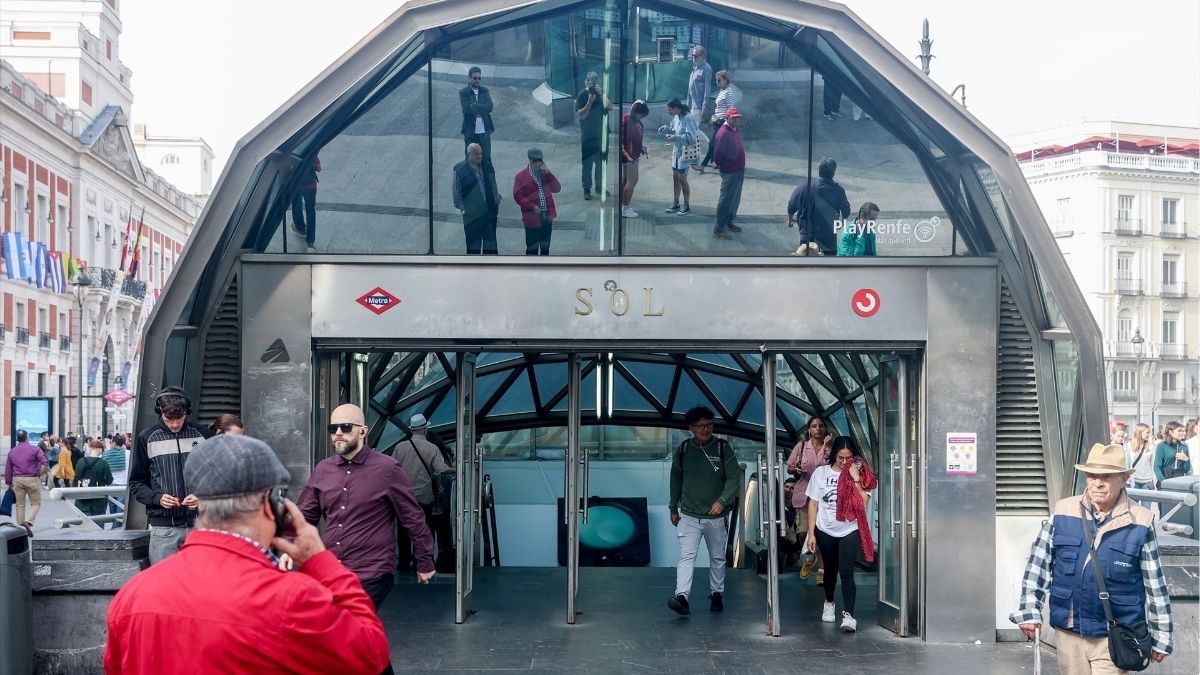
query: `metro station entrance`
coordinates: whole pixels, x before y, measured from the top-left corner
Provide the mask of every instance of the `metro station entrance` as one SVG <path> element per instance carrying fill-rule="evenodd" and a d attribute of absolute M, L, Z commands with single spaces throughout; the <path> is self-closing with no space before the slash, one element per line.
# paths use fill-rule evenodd
<path fill-rule="evenodd" d="M 899 636 L 921 635 L 921 403 L 922 354 L 916 348 L 843 351 L 834 349 L 758 352 L 710 346 L 655 350 L 521 351 L 440 351 L 425 349 L 322 350 L 317 344 L 318 382 L 323 407 L 351 401 L 367 411 L 369 446 L 389 454 L 404 444 L 410 415 L 423 414 L 453 462 L 457 474 L 454 511 L 455 623 L 467 623 L 477 608 L 477 583 L 503 583 L 503 577 L 477 574 L 490 567 L 556 567 L 566 571 L 561 593 L 565 624 L 595 624 L 602 612 L 589 613 L 580 591 L 606 584 L 605 567 L 675 567 L 678 547 L 666 511 L 672 453 L 688 435 L 681 420 L 687 408 L 703 404 L 716 411 L 715 433 L 729 440 L 742 469 L 740 498 L 728 517 L 728 573 L 758 576 L 764 631 L 773 637 L 786 634 L 780 579 L 797 571 L 787 565 L 787 528 L 794 515 L 784 495 L 788 455 L 812 416 L 822 416 L 837 433 L 857 440 L 880 482 L 868 508 L 877 557 L 872 565 L 860 559 L 860 574 L 878 582 L 878 601 L 859 590 L 858 610 L 876 602 L 878 623 Z M 695 589 L 706 589 L 706 554 L 698 558 Z"/>

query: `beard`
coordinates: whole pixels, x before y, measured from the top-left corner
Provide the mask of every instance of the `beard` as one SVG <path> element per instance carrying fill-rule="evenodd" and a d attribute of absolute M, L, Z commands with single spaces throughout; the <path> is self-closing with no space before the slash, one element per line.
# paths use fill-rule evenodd
<path fill-rule="evenodd" d="M 361 447 L 362 442 L 361 438 L 355 438 L 353 439 L 347 439 L 344 445 L 334 444 L 334 450 L 337 455 L 342 456 L 353 453 Z"/>

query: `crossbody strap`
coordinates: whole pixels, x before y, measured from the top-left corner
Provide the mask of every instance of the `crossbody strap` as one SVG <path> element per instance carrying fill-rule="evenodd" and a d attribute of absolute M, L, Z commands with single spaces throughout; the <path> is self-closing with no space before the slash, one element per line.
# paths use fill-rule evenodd
<path fill-rule="evenodd" d="M 1102 603 L 1106 618 L 1109 625 L 1115 624 L 1109 601 L 1109 597 L 1103 577 L 1103 575 L 1099 569 L 1099 561 L 1094 547 L 1092 534 L 1088 523 L 1089 519 L 1083 504 L 1081 500 L 1080 505 L 1080 509 L 1084 533 L 1092 560 L 1092 565 L 1099 590 L 1099 597 Z"/>
<path fill-rule="evenodd" d="M 1134 461 L 1130 468 L 1131 470 L 1134 469 L 1146 453 L 1144 446 Z"/>
<path fill-rule="evenodd" d="M 425 462 L 425 461 L 414 441 L 411 437 L 410 442 L 414 450 L 414 452 L 417 456 L 426 470 L 431 483 L 433 479 L 431 468 L 429 464 Z"/>

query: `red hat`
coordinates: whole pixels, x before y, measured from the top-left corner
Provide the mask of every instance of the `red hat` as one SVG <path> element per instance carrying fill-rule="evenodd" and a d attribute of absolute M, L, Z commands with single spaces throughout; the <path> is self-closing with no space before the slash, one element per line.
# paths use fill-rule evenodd
<path fill-rule="evenodd" d="M 734 106 L 730 106 L 727 110 L 725 118 L 741 117 L 742 115 L 740 111 Z"/>

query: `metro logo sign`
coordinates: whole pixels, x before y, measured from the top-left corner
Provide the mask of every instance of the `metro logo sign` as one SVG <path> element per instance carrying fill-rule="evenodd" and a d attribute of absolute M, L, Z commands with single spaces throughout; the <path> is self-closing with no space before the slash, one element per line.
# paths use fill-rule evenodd
<path fill-rule="evenodd" d="M 115 389 L 103 395 L 105 399 L 116 406 L 120 406 L 133 399 L 133 396 L 121 389 Z"/>
<path fill-rule="evenodd" d="M 356 299 L 357 302 L 369 310 L 378 315 L 383 313 L 402 302 L 398 297 L 379 287 L 377 287 Z"/>

